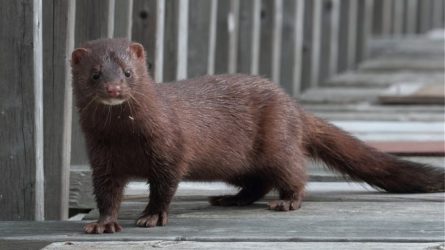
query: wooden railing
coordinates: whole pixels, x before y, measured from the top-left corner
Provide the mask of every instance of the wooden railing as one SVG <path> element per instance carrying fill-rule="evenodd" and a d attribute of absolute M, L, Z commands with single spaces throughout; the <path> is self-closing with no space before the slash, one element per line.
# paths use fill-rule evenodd
<path fill-rule="evenodd" d="M 151 74 L 158 81 L 169 81 L 207 74 L 232 73 L 238 72 L 263 75 L 272 79 L 279 84 L 291 95 L 297 97 L 304 89 L 316 86 L 328 77 L 342 71 L 353 69 L 367 56 L 367 42 L 371 36 L 399 36 L 425 32 L 433 28 L 442 28 L 444 24 L 444 0 L 162 0 L 18 0 L 14 1 L 0 0 L 0 142 L 0 174 L 0 220 L 47 219 L 67 219 L 68 213 L 69 163 L 87 164 L 82 137 L 77 124 L 77 117 L 72 118 L 72 99 L 68 59 L 73 48 L 88 40 L 106 37 L 126 37 L 142 43 L 146 47 Z"/>

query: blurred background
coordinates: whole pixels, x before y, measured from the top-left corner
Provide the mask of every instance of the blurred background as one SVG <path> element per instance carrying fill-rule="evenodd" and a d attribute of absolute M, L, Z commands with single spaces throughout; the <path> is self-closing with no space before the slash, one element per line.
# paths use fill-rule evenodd
<path fill-rule="evenodd" d="M 415 160 L 443 166 L 444 144 L 444 33 L 445 0 L 439 0 L 170 0 L 89 0 L 1 1 L 0 79 L 1 113 L 1 168 L 7 177 L 1 186 L 3 192 L 0 219 L 68 219 L 68 207 L 72 215 L 95 208 L 86 153 L 82 134 L 79 128 L 77 113 L 72 104 L 69 62 L 71 51 L 86 41 L 106 37 L 124 37 L 142 43 L 146 49 L 149 69 L 154 79 L 159 82 L 178 80 L 206 74 L 241 73 L 260 75 L 271 79 L 281 86 L 307 109 L 343 128 L 381 150 Z M 315 167 L 311 164 L 311 181 L 338 181 L 339 177 Z M 134 185 L 135 191 L 145 196 L 146 186 Z"/>

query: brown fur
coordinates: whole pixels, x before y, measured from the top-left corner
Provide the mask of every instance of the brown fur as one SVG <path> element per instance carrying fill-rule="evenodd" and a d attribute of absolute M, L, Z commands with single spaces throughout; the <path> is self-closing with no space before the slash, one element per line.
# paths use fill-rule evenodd
<path fill-rule="evenodd" d="M 72 57 L 73 86 L 80 117 L 80 122 L 85 135 L 93 174 L 94 190 L 100 214 L 99 221 L 85 226 L 85 233 L 119 232 L 121 228 L 117 223 L 117 215 L 125 183 L 134 178 L 144 178 L 150 183 L 149 203 L 135 224 L 146 227 L 166 225 L 168 207 L 180 180 L 211 181 L 223 181 L 240 188 L 239 194 L 231 196 L 210 197 L 211 204 L 225 206 L 250 204 L 261 198 L 273 188 L 279 191 L 280 199 L 269 204 L 270 209 L 280 211 L 294 210 L 300 207 L 307 178 L 304 166 L 305 158 L 309 156 L 323 160 L 332 168 L 350 176 L 391 192 L 431 192 L 444 190 L 444 170 L 401 160 L 370 148 L 343 131 L 303 111 L 277 84 L 260 77 L 244 75 L 228 75 L 206 76 L 175 82 L 158 84 L 153 82 L 146 70 L 145 55 L 141 45 L 121 39 L 108 39 L 88 42 L 80 49 L 74 51 Z M 105 105 L 99 102 L 114 95 L 108 94 L 107 89 L 115 90 L 117 85 L 120 90 L 120 98 L 125 100 L 121 105 Z M 93 80 L 94 72 L 100 72 L 100 79 Z M 125 76 L 127 68 L 131 74 Z"/>

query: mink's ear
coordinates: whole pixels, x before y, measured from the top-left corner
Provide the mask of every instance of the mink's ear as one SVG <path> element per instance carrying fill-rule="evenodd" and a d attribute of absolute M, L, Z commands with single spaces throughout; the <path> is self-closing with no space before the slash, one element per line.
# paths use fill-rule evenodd
<path fill-rule="evenodd" d="M 88 54 L 88 50 L 84 48 L 78 48 L 73 51 L 71 57 L 71 65 L 78 65 L 83 57 Z"/>
<path fill-rule="evenodd" d="M 135 55 L 137 59 L 141 59 L 145 60 L 145 55 L 143 46 L 141 44 L 133 42 L 129 47 L 131 52 Z"/>

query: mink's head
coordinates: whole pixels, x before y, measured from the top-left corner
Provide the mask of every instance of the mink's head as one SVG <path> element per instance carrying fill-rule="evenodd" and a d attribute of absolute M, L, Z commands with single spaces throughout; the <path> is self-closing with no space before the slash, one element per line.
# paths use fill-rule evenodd
<path fill-rule="evenodd" d="M 140 44 L 131 42 L 125 39 L 103 39 L 88 42 L 76 49 L 72 52 L 71 61 L 73 80 L 73 89 L 79 109 L 94 102 L 104 105 L 119 105 L 131 99 L 134 95 L 144 84 L 148 84 L 149 75 L 146 68 L 144 47 Z"/>

